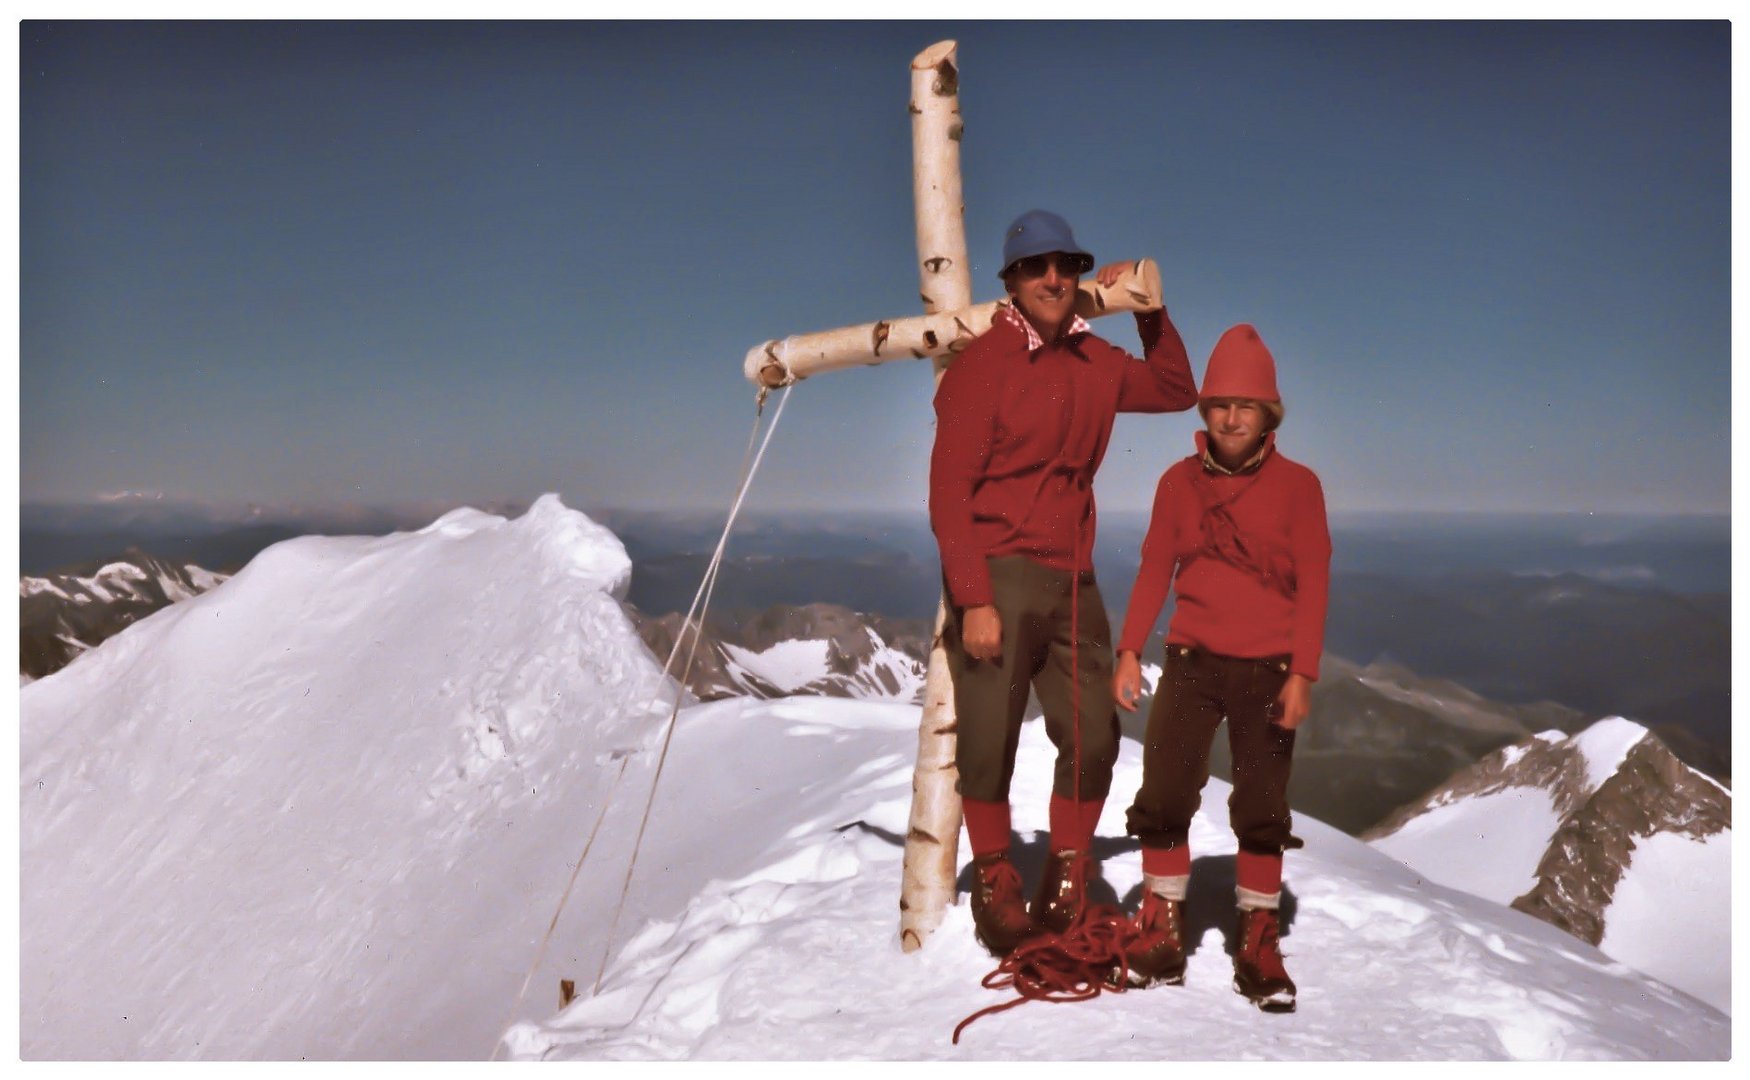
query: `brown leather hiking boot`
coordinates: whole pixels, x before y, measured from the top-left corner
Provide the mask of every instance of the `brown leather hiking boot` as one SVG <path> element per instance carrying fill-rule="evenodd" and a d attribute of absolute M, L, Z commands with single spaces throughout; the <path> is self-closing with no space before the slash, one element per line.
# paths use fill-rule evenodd
<path fill-rule="evenodd" d="M 1135 938 L 1126 953 L 1129 967 L 1129 985 L 1142 988 L 1158 985 L 1178 985 L 1183 983 L 1186 969 L 1186 957 L 1183 945 L 1181 902 L 1163 897 L 1145 889 L 1143 903 L 1134 922 Z"/>
<path fill-rule="evenodd" d="M 1035 928 L 1026 910 L 1022 880 L 1005 852 L 975 858 L 971 903 L 976 939 L 996 957 L 1005 957 L 1021 942 L 1035 933 Z"/>
<path fill-rule="evenodd" d="M 1296 986 L 1285 970 L 1279 944 L 1280 925 L 1277 911 L 1268 909 L 1240 909 L 1239 914 L 1239 947 L 1234 958 L 1234 989 L 1266 1012 L 1291 1012 L 1295 1010 Z"/>
<path fill-rule="evenodd" d="M 1084 854 L 1073 851 L 1050 852 L 1045 863 L 1039 887 L 1030 910 L 1034 923 L 1043 929 L 1062 934 L 1082 915 L 1086 905 L 1087 858 Z"/>

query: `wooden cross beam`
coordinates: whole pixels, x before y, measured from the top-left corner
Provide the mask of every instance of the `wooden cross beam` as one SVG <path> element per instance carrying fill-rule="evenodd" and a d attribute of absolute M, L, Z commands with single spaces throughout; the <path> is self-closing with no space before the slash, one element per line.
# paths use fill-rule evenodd
<path fill-rule="evenodd" d="M 761 387 L 780 387 L 819 372 L 901 359 L 933 358 L 937 383 L 956 353 L 988 328 L 1002 301 L 973 306 L 965 237 L 959 151 L 962 129 L 958 99 L 957 43 L 944 40 L 924 50 L 911 61 L 911 103 L 914 161 L 914 189 L 922 316 L 892 319 L 769 341 L 750 350 L 743 365 L 747 377 Z M 909 826 L 905 846 L 900 903 L 900 937 L 905 952 L 920 948 L 956 901 L 957 848 L 962 809 L 956 788 L 954 692 L 942 640 L 946 596 L 939 603 L 927 672 Z M 1153 260 L 1139 260 L 1111 287 L 1080 283 L 1075 310 L 1087 318 L 1123 311 L 1144 311 L 1162 307 L 1160 275 Z"/>

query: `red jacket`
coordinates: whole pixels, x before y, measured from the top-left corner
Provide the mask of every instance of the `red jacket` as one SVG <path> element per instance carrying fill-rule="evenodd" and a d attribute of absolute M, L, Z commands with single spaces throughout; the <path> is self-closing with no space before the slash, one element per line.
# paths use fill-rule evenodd
<path fill-rule="evenodd" d="M 1118 650 L 1140 653 L 1172 587 L 1178 597 L 1166 641 L 1238 658 L 1292 654 L 1290 671 L 1317 680 L 1327 606 L 1331 546 L 1321 486 L 1314 472 L 1274 451 L 1274 434 L 1268 435 L 1264 461 L 1254 472 L 1228 476 L 1205 469 L 1206 432 L 1197 432 L 1198 453 L 1171 465 L 1160 481 Z"/>
<path fill-rule="evenodd" d="M 1091 480 L 1104 455 L 1117 411 L 1156 413 L 1186 410 L 1196 403 L 1196 390 L 1184 344 L 1164 310 L 1136 315 L 1146 359 L 1144 363 L 1091 333 L 1071 334 L 1029 353 L 1025 331 L 1000 320 L 967 346 L 944 374 L 935 397 L 937 431 L 931 462 L 929 507 L 951 603 L 965 608 L 992 602 L 986 558 L 1018 554 L 1059 569 L 1089 569 L 1096 530 Z"/>

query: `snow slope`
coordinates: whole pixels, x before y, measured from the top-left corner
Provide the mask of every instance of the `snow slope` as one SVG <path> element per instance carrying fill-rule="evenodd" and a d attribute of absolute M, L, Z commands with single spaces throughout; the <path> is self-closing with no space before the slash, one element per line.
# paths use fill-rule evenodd
<path fill-rule="evenodd" d="M 1681 762 L 1645 727 L 1621 717 L 1608 717 L 1569 737 L 1547 731 L 1486 757 L 1365 835 L 1374 847 L 1444 885 L 1532 913 L 1598 945 L 1603 952 L 1729 1012 L 1730 1008 L 1731 910 L 1730 791 Z"/>
<path fill-rule="evenodd" d="M 421 531 L 378 538 L 304 538 L 272 546 L 221 587 L 158 612 L 21 693 L 21 1046 L 25 1058 L 486 1057 L 566 880 L 576 823 L 591 821 L 615 755 L 649 748 L 667 714 L 658 667 L 636 638 L 618 600 L 631 568 L 616 538 L 548 496 L 515 521 L 460 509 Z"/>
<path fill-rule="evenodd" d="M 712 832 L 739 841 L 756 832 L 775 841 L 729 874 L 713 877 L 671 858 L 665 875 L 689 876 L 694 897 L 680 912 L 652 914 L 613 954 L 599 996 L 580 1001 L 544 1023 L 517 1025 L 507 1038 L 514 1057 L 557 1059 L 1259 1059 L 1724 1059 L 1729 1053 L 1729 1020 L 1716 1010 L 1646 978 L 1559 930 L 1518 912 L 1437 886 L 1343 833 L 1308 820 L 1296 823 L 1308 846 L 1289 855 L 1290 922 L 1283 947 L 1302 991 L 1298 1013 L 1266 1017 L 1234 994 L 1218 921 L 1231 903 L 1233 839 L 1225 824 L 1226 785 L 1212 780 L 1194 829 L 1193 926 L 1203 925 L 1186 986 L 1103 996 L 1085 1004 L 1030 1004 L 976 1021 L 954 1046 L 951 1031 L 963 1017 L 1006 996 L 978 985 L 993 963 L 973 942 L 967 906 L 955 907 L 926 949 L 907 956 L 898 948 L 896 905 L 917 713 L 899 706 L 795 698 L 769 703 L 723 701 L 684 712 L 664 783 L 673 794 L 662 815 L 684 815 L 706 804 L 679 795 L 730 746 L 746 747 L 733 765 L 745 778 L 739 805 L 711 804 Z M 1014 797 L 1016 828 L 1035 856 L 1043 840 L 1052 750 L 1037 722 L 1024 726 Z M 1118 844 L 1103 873 L 1118 895 L 1134 901 L 1141 861 L 1135 849 Z M 1114 792 L 1133 792 L 1140 780 L 1140 747 L 1126 740 Z M 1121 836 L 1124 798 L 1109 801 L 1099 831 Z M 795 805 L 800 791 L 825 813 Z"/>
<path fill-rule="evenodd" d="M 1411 820 L 1398 831 L 1375 842 L 1376 849 L 1422 870 L 1430 879 L 1504 905 L 1531 890 L 1538 882 L 1537 867 L 1563 819 L 1550 792 L 1535 786 L 1515 786 L 1473 797 L 1463 804 L 1451 804 Z"/>
<path fill-rule="evenodd" d="M 1288 960 L 1303 989 L 1299 1014 L 1264 1018 L 1231 993 L 1217 922 L 1232 898 L 1222 783 L 1212 782 L 1194 831 L 1193 925 L 1204 922 L 1188 985 L 1064 1005 L 1033 1004 L 974 1023 L 957 1048 L 948 1039 L 961 1017 L 1002 997 L 978 986 L 992 962 L 974 946 L 963 905 L 918 955 L 898 951 L 896 903 L 918 713 L 913 705 L 817 699 L 731 700 L 682 709 L 630 889 L 611 937 L 672 694 L 620 605 L 630 564 L 613 536 L 547 496 L 516 521 L 460 510 L 419 531 L 378 538 L 305 538 L 273 546 L 221 587 L 157 613 L 21 692 L 21 1048 L 24 1058 L 487 1058 L 505 1031 L 512 1056 L 599 1058 L 1706 1058 L 1729 1055 L 1727 1018 L 1528 916 L 1435 885 L 1338 831 L 1301 820 L 1308 847 L 1289 856 Z M 1036 863 L 1044 817 L 1050 747 L 1028 724 L 1015 786 L 1016 822 Z M 609 811 L 520 1010 L 512 1008 L 602 805 Z M 1114 838 L 1141 764 L 1127 741 L 1101 833 Z M 1121 896 L 1135 890 L 1136 849 L 1109 839 L 1106 878 Z M 584 998 L 553 1017 L 559 979 L 575 979 Z M 589 992 L 605 956 L 602 994 Z"/>

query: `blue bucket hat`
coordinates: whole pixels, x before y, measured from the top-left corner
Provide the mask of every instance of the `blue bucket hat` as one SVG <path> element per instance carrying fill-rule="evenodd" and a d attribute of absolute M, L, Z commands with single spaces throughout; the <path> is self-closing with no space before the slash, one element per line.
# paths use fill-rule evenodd
<path fill-rule="evenodd" d="M 1093 269 L 1094 257 L 1077 245 L 1069 224 L 1060 215 L 1037 209 L 1022 213 L 1006 230 L 1002 254 L 1002 274 L 1006 274 L 1017 261 L 1036 255 L 1058 252 L 1080 256 L 1085 263 L 1081 273 Z"/>

